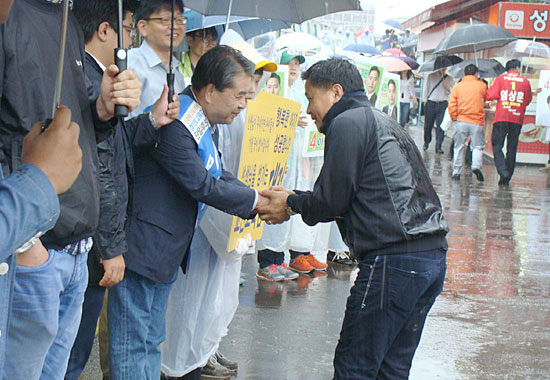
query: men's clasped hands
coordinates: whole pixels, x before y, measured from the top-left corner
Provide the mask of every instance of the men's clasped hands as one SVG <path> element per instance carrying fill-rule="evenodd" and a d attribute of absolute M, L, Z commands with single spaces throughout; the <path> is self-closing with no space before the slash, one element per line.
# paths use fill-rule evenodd
<path fill-rule="evenodd" d="M 256 210 L 261 219 L 268 224 L 280 224 L 289 220 L 290 215 L 287 211 L 287 199 L 289 195 L 295 194 L 294 192 L 279 186 L 275 186 L 259 192 L 258 201 L 256 206 Z"/>

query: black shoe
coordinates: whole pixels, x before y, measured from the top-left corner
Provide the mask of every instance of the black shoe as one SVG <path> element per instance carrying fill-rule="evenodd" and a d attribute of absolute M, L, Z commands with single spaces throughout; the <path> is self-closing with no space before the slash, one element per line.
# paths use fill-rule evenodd
<path fill-rule="evenodd" d="M 452 175 L 451 179 L 455 181 L 459 181 L 460 179 L 460 174 L 455 174 L 453 175 Z"/>
<path fill-rule="evenodd" d="M 438 154 L 444 154 L 444 151 L 440 148 L 436 148 L 435 152 Z"/>
<path fill-rule="evenodd" d="M 484 177 L 480 169 L 473 169 L 472 172 L 476 177 L 478 181 L 482 182 L 484 181 Z"/>
<path fill-rule="evenodd" d="M 505 177 L 501 176 L 499 181 L 498 184 L 504 186 L 508 186 L 509 184 L 510 179 L 509 177 Z"/>
<path fill-rule="evenodd" d="M 339 252 L 329 251 L 327 254 L 327 263 L 331 263 L 343 265 L 352 266 L 356 264 L 356 262 L 350 257 L 349 252 Z"/>
<path fill-rule="evenodd" d="M 228 379 L 232 376 L 232 372 L 227 368 L 221 365 L 216 359 L 215 355 L 212 355 L 208 360 L 207 364 L 201 369 L 201 377 L 209 379 Z"/>
<path fill-rule="evenodd" d="M 428 150 L 429 145 L 426 143 L 424 143 L 423 150 L 426 151 Z"/>
<path fill-rule="evenodd" d="M 216 358 L 217 362 L 223 366 L 224 367 L 230 370 L 233 374 L 237 374 L 238 367 L 238 363 L 234 361 L 232 361 L 226 358 L 221 352 L 217 351 L 214 355 Z"/>

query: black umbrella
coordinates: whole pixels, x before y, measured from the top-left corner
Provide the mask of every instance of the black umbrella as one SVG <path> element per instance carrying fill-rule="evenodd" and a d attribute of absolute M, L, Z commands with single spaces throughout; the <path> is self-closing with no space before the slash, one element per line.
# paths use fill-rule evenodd
<path fill-rule="evenodd" d="M 169 72 L 167 75 L 167 84 L 169 89 L 168 96 L 168 103 L 172 102 L 172 100 L 174 93 L 174 89 L 175 75 L 173 72 L 172 64 L 173 50 L 173 42 L 174 22 L 175 4 L 175 0 L 172 0 L 171 29 L 170 51 L 169 62 Z"/>
<path fill-rule="evenodd" d="M 440 56 L 432 59 L 424 63 L 418 68 L 418 72 L 429 72 L 436 71 L 443 68 L 451 66 L 461 62 L 463 59 L 455 55 L 447 55 L 445 56 Z"/>
<path fill-rule="evenodd" d="M 419 68 L 419 65 L 414 58 L 405 56 L 401 56 L 393 55 L 390 57 L 396 58 L 403 61 L 408 65 L 409 65 L 411 69 L 415 70 Z"/>
<path fill-rule="evenodd" d="M 115 48 L 114 52 L 115 56 L 115 64 L 119 69 L 119 74 L 127 69 L 127 52 L 123 45 L 123 19 L 124 15 L 123 4 L 123 0 L 118 0 L 118 48 Z M 127 116 L 129 111 L 127 106 L 119 105 L 115 105 L 114 113 L 115 117 L 122 118 Z"/>
<path fill-rule="evenodd" d="M 60 48 L 59 52 L 57 74 L 53 105 L 52 109 L 51 118 L 46 119 L 42 126 L 42 131 L 44 131 L 51 123 L 56 112 L 60 105 L 61 91 L 62 82 L 64 65 L 64 61 L 66 42 L 67 29 L 69 8 L 69 1 L 65 0 L 63 4 L 62 16 L 62 20 L 60 28 Z"/>
<path fill-rule="evenodd" d="M 483 78 L 494 78 L 505 72 L 505 68 L 501 63 L 494 59 L 480 59 L 476 60 L 465 60 L 449 68 L 447 72 L 449 75 L 456 79 L 462 78 L 464 75 L 464 68 L 470 64 L 473 64 L 477 66 L 479 70 L 479 76 Z"/>
<path fill-rule="evenodd" d="M 478 51 L 492 48 L 501 47 L 517 39 L 518 38 L 499 26 L 487 24 L 471 24 L 464 27 L 457 29 L 442 40 L 433 52 L 436 54 L 474 53 Z"/>

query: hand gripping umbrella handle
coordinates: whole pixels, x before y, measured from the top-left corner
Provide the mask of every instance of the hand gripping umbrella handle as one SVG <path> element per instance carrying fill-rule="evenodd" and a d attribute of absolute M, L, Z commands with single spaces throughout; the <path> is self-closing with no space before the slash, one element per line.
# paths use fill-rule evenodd
<path fill-rule="evenodd" d="M 115 64 L 119 69 L 119 74 L 127 69 L 127 51 L 122 48 L 115 48 Z M 129 112 L 127 106 L 119 105 L 115 105 L 114 116 L 118 118 L 122 118 L 127 116 Z"/>

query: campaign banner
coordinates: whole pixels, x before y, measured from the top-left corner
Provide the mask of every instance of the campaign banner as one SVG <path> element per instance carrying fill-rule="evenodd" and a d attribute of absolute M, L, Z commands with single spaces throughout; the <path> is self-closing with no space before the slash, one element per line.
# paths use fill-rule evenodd
<path fill-rule="evenodd" d="M 314 123 L 310 123 L 309 125 L 305 127 L 305 142 L 304 146 L 303 157 L 321 157 L 324 155 L 325 139 L 325 135 L 318 131 L 317 127 Z"/>
<path fill-rule="evenodd" d="M 388 72 L 384 72 L 380 85 L 377 99 L 375 107 L 387 114 L 395 120 L 399 120 L 399 113 L 400 75 Z"/>
<path fill-rule="evenodd" d="M 377 61 L 360 55 L 353 55 L 353 60 L 363 80 L 365 91 L 372 105 L 376 104 L 381 86 L 381 80 L 385 73 L 385 65 L 384 65 Z"/>
<path fill-rule="evenodd" d="M 288 160 L 301 108 L 300 103 L 261 91 L 256 101 L 248 101 L 246 119 L 238 178 L 249 187 L 260 191 L 273 186 L 282 186 Z M 237 248 L 239 239 L 247 239 L 248 234 L 253 241 L 261 238 L 263 231 L 263 223 L 258 216 L 251 220 L 246 220 L 233 216 L 227 251 L 230 252 Z"/>

